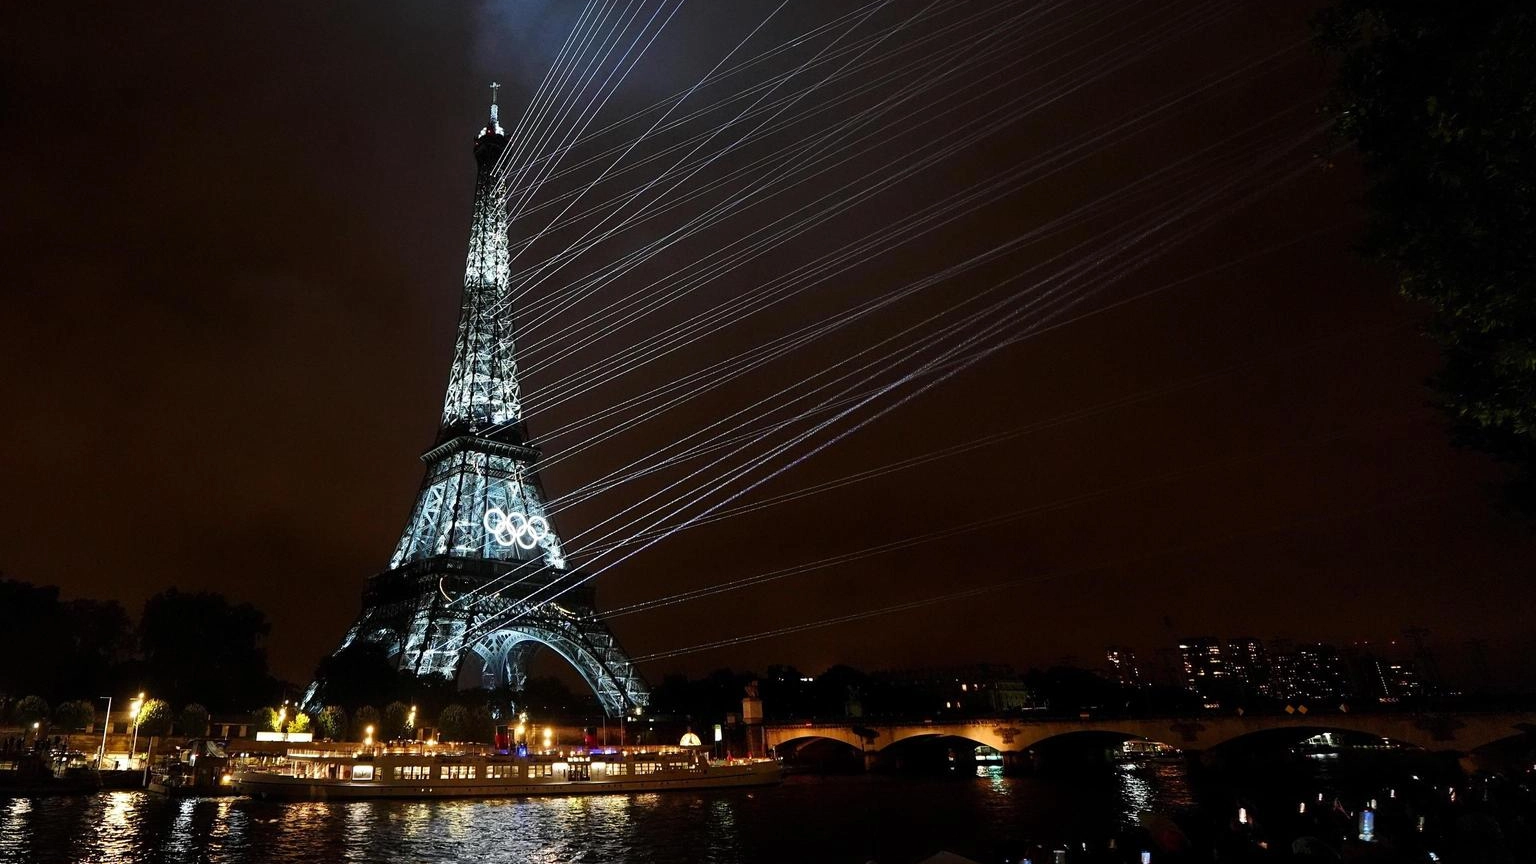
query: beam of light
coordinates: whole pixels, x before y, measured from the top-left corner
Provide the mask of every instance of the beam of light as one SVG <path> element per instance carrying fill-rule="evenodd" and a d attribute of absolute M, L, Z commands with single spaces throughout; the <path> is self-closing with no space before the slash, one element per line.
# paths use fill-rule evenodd
<path fill-rule="evenodd" d="M 672 658 L 815 629 L 976 597 L 1065 577 L 1080 576 L 1172 555 L 1181 554 L 1250 537 L 1287 532 L 1316 525 L 1356 518 L 1371 513 L 1399 509 L 1450 496 L 1448 492 L 1437 490 L 1370 506 L 1352 508 L 1226 534 L 1217 537 L 1181 544 L 1131 556 L 1124 556 L 1084 566 L 1047 571 L 963 590 L 942 593 L 914 600 L 772 629 L 634 657 L 633 662 L 640 663 Z"/>
<path fill-rule="evenodd" d="M 816 446 L 809 452 L 795 458 L 785 465 L 771 472 L 766 476 L 755 481 L 745 488 L 734 493 L 723 500 L 711 506 L 697 516 L 706 516 L 748 491 L 758 486 L 775 476 L 799 464 L 829 446 L 833 444 L 882 415 L 917 396 L 955 374 L 952 372 L 941 377 L 937 380 L 923 385 L 902 396 L 893 403 L 878 410 L 873 416 L 865 418 L 856 423 L 850 428 L 838 433 L 828 440 Z M 570 584 L 562 590 L 540 602 L 550 602 L 583 583 L 599 575 L 604 571 L 634 555 L 641 550 L 636 550 L 623 556 L 617 561 L 613 562 L 583 578 L 570 580 Z M 1011 340 L 1007 340 L 994 346 L 989 350 L 981 352 L 976 358 L 968 361 L 958 368 L 962 369 L 993 352 Z M 1209 219 L 1202 220 L 1198 230 L 1202 230 L 1215 220 L 1221 218 L 1230 207 L 1211 215 Z M 832 421 L 826 421 L 802 436 L 798 437 L 796 442 L 805 440 L 811 435 L 829 426 Z M 1278 185 L 1293 179 L 1297 172 L 1292 173 L 1265 187 L 1261 192 L 1266 192 Z M 526 604 L 540 591 L 549 589 L 542 588 L 519 601 L 514 607 L 525 610 L 529 608 Z M 1168 224 L 1168 220 L 1164 219 L 1159 224 L 1147 229 L 1138 239 L 1139 240 Z M 966 340 L 961 347 L 967 347 L 967 344 L 990 336 L 990 332 L 976 335 Z M 1275 148 L 1272 152 L 1284 153 L 1294 149 L 1298 142 L 1292 143 L 1287 146 Z M 714 485 L 714 489 L 718 489 L 730 481 L 733 477 Z M 1224 185 L 1224 188 L 1234 185 L 1242 178 L 1239 177 Z M 910 375 L 898 380 L 897 384 L 903 383 L 912 376 Z M 1254 196 L 1250 195 L 1242 198 L 1238 203 L 1242 203 Z M 526 612 L 521 612 L 511 615 L 513 620 Z M 1212 197 L 1222 190 L 1218 190 L 1205 197 Z M 644 544 L 643 548 L 652 545 L 655 541 Z M 840 416 L 845 416 L 850 412 L 846 411 Z M 1186 212 L 1195 208 L 1184 208 Z M 997 328 L 988 328 L 989 332 Z M 1262 164 L 1258 167 L 1268 167 Z M 893 384 L 886 388 L 897 386 Z M 701 495 L 694 500 L 700 500 Z M 1315 130 L 1310 134 L 1317 134 Z M 674 513 L 679 512 L 675 508 Z"/>

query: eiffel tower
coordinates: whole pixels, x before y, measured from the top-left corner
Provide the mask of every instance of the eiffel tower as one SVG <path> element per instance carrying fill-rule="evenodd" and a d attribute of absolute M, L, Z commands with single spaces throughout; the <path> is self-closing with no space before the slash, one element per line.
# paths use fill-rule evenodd
<path fill-rule="evenodd" d="M 477 667 L 481 686 L 524 688 L 530 658 L 542 648 L 551 649 L 580 673 L 611 717 L 643 708 L 650 694 L 630 659 L 596 613 L 590 581 L 547 602 L 524 600 L 541 589 L 576 583 L 583 578 L 566 560 L 535 466 L 541 451 L 529 444 L 521 410 L 509 292 L 509 223 L 496 178 L 496 166 L 509 141 L 499 124 L 494 83 L 489 119 L 473 144 L 477 170 L 472 226 L 455 351 L 437 439 L 421 458 L 427 467 L 420 491 L 387 570 L 371 577 L 364 592 L 361 615 L 343 639 L 337 654 L 360 640 L 385 644 L 396 667 L 421 675 L 471 676 Z M 319 682 L 307 694 L 305 703 L 313 703 Z"/>

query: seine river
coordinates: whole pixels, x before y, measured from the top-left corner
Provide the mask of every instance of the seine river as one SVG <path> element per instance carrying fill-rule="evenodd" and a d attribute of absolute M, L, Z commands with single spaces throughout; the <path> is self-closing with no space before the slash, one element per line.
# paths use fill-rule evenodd
<path fill-rule="evenodd" d="M 468 801 L 404 801 L 276 803 L 239 798 L 172 800 L 140 791 L 105 792 L 95 796 L 0 800 L 0 862 L 391 862 L 766 862 L 831 862 L 905 864 L 945 849 L 988 864 L 1017 860 L 1031 844 L 1105 843 L 1147 811 L 1173 813 L 1194 805 L 1185 767 L 1175 763 L 1132 770 L 1109 768 L 1067 777 L 1003 777 L 998 767 L 982 765 L 970 777 L 905 775 L 791 776 L 780 786 L 756 790 Z"/>

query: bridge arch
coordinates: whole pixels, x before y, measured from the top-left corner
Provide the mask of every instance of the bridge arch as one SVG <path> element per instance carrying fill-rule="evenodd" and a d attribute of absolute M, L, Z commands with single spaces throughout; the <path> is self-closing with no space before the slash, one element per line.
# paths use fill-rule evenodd
<path fill-rule="evenodd" d="M 1180 745 L 1170 736 L 1159 737 L 1146 734 L 1144 729 L 1140 732 L 1117 728 L 1107 725 L 1100 727 L 1088 727 L 1076 729 L 1056 730 L 1051 733 L 1031 740 L 1023 749 L 1032 750 L 1062 746 L 1102 745 L 1111 749 L 1118 748 L 1128 741 L 1141 741 L 1180 749 Z"/>
<path fill-rule="evenodd" d="M 1233 718 L 1204 724 L 1199 736 L 1202 748 L 1211 749 L 1237 743 L 1256 735 L 1304 736 L 1326 732 L 1368 737 L 1429 751 L 1449 751 L 1470 752 L 1501 740 L 1529 732 L 1532 727 L 1510 715 L 1480 714 L 1406 714 L 1331 714 L 1307 717 L 1265 718 Z"/>
<path fill-rule="evenodd" d="M 1239 730 L 1232 734 L 1216 734 L 1205 742 L 1204 749 L 1213 751 L 1237 748 L 1263 749 L 1268 748 L 1293 748 L 1320 736 L 1333 736 L 1339 744 L 1354 747 L 1366 747 L 1375 744 L 1419 750 L 1428 750 L 1424 742 L 1391 737 L 1347 725 L 1331 723 L 1320 717 L 1317 723 L 1291 724 L 1267 728 Z"/>

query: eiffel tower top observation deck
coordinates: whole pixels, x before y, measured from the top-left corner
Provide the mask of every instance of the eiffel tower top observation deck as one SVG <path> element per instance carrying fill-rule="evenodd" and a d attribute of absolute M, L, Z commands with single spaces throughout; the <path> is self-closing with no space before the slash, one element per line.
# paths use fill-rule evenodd
<path fill-rule="evenodd" d="M 474 148 L 477 165 L 473 221 L 467 259 L 454 358 L 444 402 L 439 441 L 494 425 L 519 424 L 522 419 L 509 292 L 508 216 L 500 198 L 497 168 L 509 140 L 499 123 L 495 91 L 500 85 L 494 85 L 489 121 L 479 133 Z"/>

